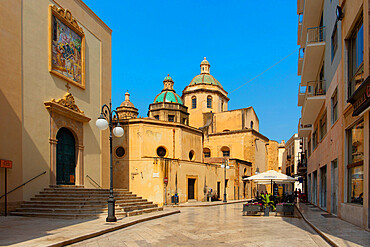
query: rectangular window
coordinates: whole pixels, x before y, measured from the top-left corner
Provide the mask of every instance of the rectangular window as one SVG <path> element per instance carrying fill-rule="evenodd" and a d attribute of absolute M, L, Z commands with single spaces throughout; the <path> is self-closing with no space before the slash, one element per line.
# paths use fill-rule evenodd
<path fill-rule="evenodd" d="M 312 136 L 313 148 L 312 147 L 313 151 L 316 149 L 318 141 L 317 134 L 317 128 L 316 128 Z"/>
<path fill-rule="evenodd" d="M 327 122 L 326 120 L 327 116 L 326 112 L 325 112 L 320 120 L 320 142 L 323 139 L 326 134 L 327 130 Z"/>
<path fill-rule="evenodd" d="M 311 154 L 311 139 L 309 139 L 308 142 L 308 149 L 307 147 L 308 154 L 308 158 Z"/>
<path fill-rule="evenodd" d="M 173 115 L 168 115 L 168 121 L 170 122 L 174 122 L 175 116 Z"/>
<path fill-rule="evenodd" d="M 338 44 L 337 37 L 337 24 L 335 24 L 331 38 L 331 60 L 332 62 L 335 56 Z"/>
<path fill-rule="evenodd" d="M 204 157 L 209 158 L 207 157 L 211 157 L 210 151 L 205 151 L 204 153 Z"/>
<path fill-rule="evenodd" d="M 348 179 L 348 202 L 360 204 L 363 205 L 363 185 L 364 181 L 363 177 L 364 171 L 363 167 L 364 153 L 364 124 L 363 120 L 347 131 L 348 143 L 348 163 L 347 167 Z"/>
<path fill-rule="evenodd" d="M 192 109 L 195 109 L 196 107 L 197 102 L 195 101 L 197 101 L 195 96 L 194 98 L 193 96 L 192 101 Z"/>
<path fill-rule="evenodd" d="M 351 37 L 348 41 L 348 79 L 349 79 L 348 84 L 348 97 L 350 97 L 356 89 L 360 86 L 364 79 L 364 68 L 363 64 L 364 48 L 363 24 L 363 18 L 361 15 L 360 22 L 356 26 Z"/>
<path fill-rule="evenodd" d="M 337 121 L 338 117 L 338 102 L 337 93 L 337 89 L 336 89 L 331 98 L 331 124 L 333 124 Z"/>
<path fill-rule="evenodd" d="M 157 120 L 159 120 L 159 115 L 157 115 L 153 117 Z"/>
<path fill-rule="evenodd" d="M 229 157 L 230 155 L 230 151 L 228 150 L 226 151 L 222 151 L 223 153 L 223 157 Z"/>
<path fill-rule="evenodd" d="M 327 205 L 326 201 L 327 197 L 327 170 L 326 165 L 320 168 L 320 205 L 321 207 L 326 209 L 326 205 Z"/>
<path fill-rule="evenodd" d="M 213 97 L 209 96 L 207 98 L 207 108 L 212 108 L 212 98 Z"/>

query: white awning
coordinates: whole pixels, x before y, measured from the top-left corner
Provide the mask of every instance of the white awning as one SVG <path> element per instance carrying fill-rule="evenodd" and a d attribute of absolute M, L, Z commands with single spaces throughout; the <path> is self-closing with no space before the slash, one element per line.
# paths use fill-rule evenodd
<path fill-rule="evenodd" d="M 245 178 L 242 180 L 248 181 L 252 181 L 256 183 L 265 184 L 272 183 L 270 182 L 281 183 L 291 183 L 297 181 L 296 179 L 281 173 L 277 172 L 274 170 L 270 170 L 247 178 Z"/>

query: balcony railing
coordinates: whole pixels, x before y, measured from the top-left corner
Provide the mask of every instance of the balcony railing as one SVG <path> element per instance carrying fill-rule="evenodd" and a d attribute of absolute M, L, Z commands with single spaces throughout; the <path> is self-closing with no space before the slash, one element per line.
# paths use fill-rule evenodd
<path fill-rule="evenodd" d="M 301 124 L 301 117 L 299 120 L 299 128 L 312 128 L 312 124 L 304 124 L 306 125 Z"/>
<path fill-rule="evenodd" d="M 308 97 L 315 96 L 325 95 L 326 94 L 325 85 L 325 80 L 319 80 L 321 81 L 309 82 L 308 83 L 308 84 L 306 92 Z"/>
<path fill-rule="evenodd" d="M 308 28 L 307 31 L 307 38 L 306 42 L 307 44 L 323 42 L 325 38 L 325 26 L 321 26 L 319 27 Z"/>
<path fill-rule="evenodd" d="M 301 86 L 301 84 L 299 84 L 299 89 L 298 93 L 301 94 L 305 94 L 306 92 L 306 87 L 305 86 Z"/>

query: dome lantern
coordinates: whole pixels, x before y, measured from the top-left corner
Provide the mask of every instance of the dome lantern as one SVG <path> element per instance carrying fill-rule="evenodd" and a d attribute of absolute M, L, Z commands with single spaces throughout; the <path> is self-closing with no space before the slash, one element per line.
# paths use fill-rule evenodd
<path fill-rule="evenodd" d="M 207 62 L 206 57 L 204 57 L 204 59 L 201 63 L 200 65 L 201 69 L 201 74 L 210 74 L 210 65 L 208 61 Z"/>
<path fill-rule="evenodd" d="M 120 119 L 128 119 L 137 118 L 138 114 L 138 110 L 130 100 L 130 95 L 127 90 L 127 92 L 125 94 L 125 101 L 122 102 L 120 106 L 116 108 L 116 110 L 118 114 Z"/>

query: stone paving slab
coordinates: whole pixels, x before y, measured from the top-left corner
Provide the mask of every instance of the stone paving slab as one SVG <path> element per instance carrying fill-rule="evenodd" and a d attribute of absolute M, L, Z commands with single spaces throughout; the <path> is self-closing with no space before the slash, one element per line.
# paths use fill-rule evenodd
<path fill-rule="evenodd" d="M 313 247 L 317 246 L 322 247 L 327 247 L 330 245 L 323 239 L 310 227 L 305 222 L 302 218 L 290 217 L 260 216 L 258 217 L 242 216 L 242 203 L 236 204 L 229 204 L 212 207 L 186 207 L 181 209 L 181 214 L 176 214 L 166 217 L 142 223 L 132 226 L 91 239 L 73 244 L 72 246 L 84 247 L 93 246 L 197 246 L 250 246 L 293 247 L 302 246 Z"/>
<path fill-rule="evenodd" d="M 311 205 L 307 205 L 303 203 L 297 203 L 297 207 L 301 213 L 304 219 L 329 242 L 334 246 L 355 246 L 353 247 L 362 246 L 370 246 L 370 233 L 367 231 L 359 227 L 340 219 L 341 218 L 333 217 L 327 218 L 321 215 L 328 213 L 316 207 Z"/>
<path fill-rule="evenodd" d="M 29 247 L 42 246 L 61 246 L 94 237 L 142 222 L 170 215 L 181 212 L 176 209 L 165 209 L 165 210 L 136 216 L 117 218 L 117 222 L 105 222 L 106 216 L 104 216 L 97 218 L 73 219 L 38 218 L 39 217 L 4 216 L 0 217 L 0 246 L 25 246 Z"/>

